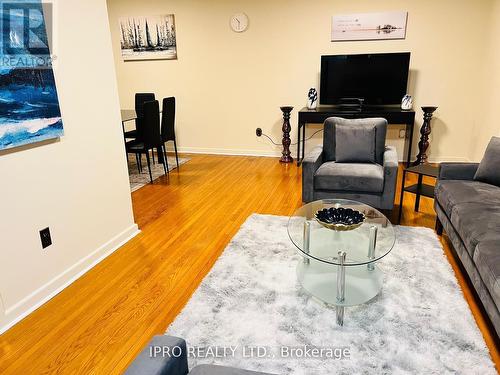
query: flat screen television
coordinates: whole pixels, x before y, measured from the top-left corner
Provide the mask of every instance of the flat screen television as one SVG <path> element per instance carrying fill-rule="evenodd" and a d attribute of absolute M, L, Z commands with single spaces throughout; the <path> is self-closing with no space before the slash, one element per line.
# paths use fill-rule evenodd
<path fill-rule="evenodd" d="M 383 105 L 400 104 L 403 97 L 407 92 L 410 56 L 409 52 L 402 53 L 363 54 L 349 55 L 334 55 L 322 56 L 321 63 L 320 104 L 339 104 L 344 98 L 357 98 L 364 99 L 364 105 Z"/>

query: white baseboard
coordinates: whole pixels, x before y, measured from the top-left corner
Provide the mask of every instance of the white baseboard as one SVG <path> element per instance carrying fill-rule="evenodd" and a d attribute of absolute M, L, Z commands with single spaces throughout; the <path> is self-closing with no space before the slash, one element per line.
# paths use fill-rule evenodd
<path fill-rule="evenodd" d="M 267 157 L 281 157 L 281 152 L 269 150 L 269 151 L 258 150 L 242 149 L 233 149 L 211 148 L 182 147 L 181 147 L 177 151 L 181 153 L 202 154 L 222 155 L 233 156 L 244 156 Z M 452 162 L 470 162 L 469 158 L 465 157 L 431 157 L 427 160 L 431 163 Z M 291 149 L 291 155 L 295 158 L 296 154 L 296 150 Z M 401 163 L 407 161 L 401 158 L 399 158 Z M 412 160 L 416 159 L 414 157 Z"/>
<path fill-rule="evenodd" d="M 429 157 L 428 160 L 429 163 L 433 163 L 452 162 L 470 162 L 470 159 L 466 157 Z"/>
<path fill-rule="evenodd" d="M 437 163 L 437 164 L 445 162 L 470 162 L 470 159 L 463 157 L 439 157 L 433 158 L 432 157 L 428 158 L 428 163 Z M 407 161 L 401 158 L 400 158 L 398 162 L 403 163 Z M 415 156 L 412 160 L 413 160 L 417 159 L 416 158 Z"/>
<path fill-rule="evenodd" d="M 59 293 L 99 263 L 118 249 L 135 236 L 140 233 L 137 224 L 134 224 L 88 255 L 80 260 L 72 266 L 18 302 L 10 307 L 4 306 L 5 316 L 0 318 L 0 334 L 2 334 Z"/>
<path fill-rule="evenodd" d="M 273 157 L 280 157 L 282 152 L 269 150 L 269 151 L 258 150 L 240 149 L 232 149 L 210 148 L 184 147 L 179 147 L 178 150 L 179 153 L 204 154 L 218 155 L 237 156 L 250 156 Z"/>

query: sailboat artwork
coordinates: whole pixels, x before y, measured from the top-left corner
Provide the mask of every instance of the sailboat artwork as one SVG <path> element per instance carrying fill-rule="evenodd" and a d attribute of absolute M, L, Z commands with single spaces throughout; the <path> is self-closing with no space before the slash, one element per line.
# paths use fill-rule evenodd
<path fill-rule="evenodd" d="M 394 12 L 370 13 L 339 15 L 332 17 L 332 41 L 345 41 L 368 40 L 399 39 L 405 39 L 408 13 L 403 11 L 396 11 Z"/>
<path fill-rule="evenodd" d="M 170 15 L 135 17 L 125 17 L 120 19 L 121 45 L 122 58 L 126 61 L 131 60 L 172 59 L 177 59 L 176 34 L 174 15 Z"/>
<path fill-rule="evenodd" d="M 0 11 L 2 22 L 1 28 L 2 34 L 9 37 L 4 39 L 3 46 L 0 51 L 0 150 L 10 149 L 32 143 L 58 138 L 63 135 L 63 126 L 54 76 L 52 66 L 46 27 L 41 1 L 37 0 L 20 5 L 12 2 L 11 9 L 3 6 Z M 26 26 L 40 25 L 29 34 L 29 43 L 24 38 L 23 31 Z M 24 7 L 19 10 L 17 6 Z"/>

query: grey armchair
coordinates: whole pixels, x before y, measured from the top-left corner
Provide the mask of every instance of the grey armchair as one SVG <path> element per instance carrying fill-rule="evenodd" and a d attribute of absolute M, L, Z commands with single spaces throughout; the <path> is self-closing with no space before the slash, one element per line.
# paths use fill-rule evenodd
<path fill-rule="evenodd" d="M 358 201 L 379 209 L 393 209 L 398 170 L 398 160 L 396 150 L 385 145 L 387 128 L 387 120 L 380 118 L 350 120 L 336 117 L 326 119 L 324 125 L 323 146 L 318 146 L 303 159 L 302 198 L 303 202 L 309 202 L 322 199 L 348 199 Z M 370 163 L 364 162 L 336 162 L 336 125 L 368 128 L 376 128 L 372 133 L 375 137 L 375 151 L 374 162 Z M 363 143 L 355 139 L 349 146 L 351 152 L 362 151 Z"/>

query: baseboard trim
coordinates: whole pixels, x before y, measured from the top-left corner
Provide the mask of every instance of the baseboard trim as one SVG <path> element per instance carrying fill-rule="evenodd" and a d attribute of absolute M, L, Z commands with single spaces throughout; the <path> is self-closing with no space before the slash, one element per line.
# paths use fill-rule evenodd
<path fill-rule="evenodd" d="M 467 158 L 457 157 L 439 157 L 437 158 L 429 158 L 428 161 L 430 163 L 437 163 L 437 164 L 445 162 L 471 162 L 471 160 Z M 399 159 L 400 164 L 401 163 L 405 163 L 406 161 L 407 160 Z M 413 161 L 417 158 L 413 158 L 412 161 Z"/>
<path fill-rule="evenodd" d="M 452 162 L 470 162 L 470 159 L 465 157 L 434 157 L 436 158 L 430 157 L 428 160 L 429 163 L 433 163 Z"/>
<path fill-rule="evenodd" d="M 274 151 L 253 150 L 243 149 L 230 149 L 208 148 L 184 147 L 179 147 L 178 150 L 179 153 L 195 154 L 222 155 L 233 156 L 245 156 L 268 157 L 280 157 L 282 152 Z"/>
<path fill-rule="evenodd" d="M 82 276 L 103 260 L 113 253 L 138 234 L 140 233 L 137 224 L 134 224 L 82 259 L 66 270 L 9 308 L 5 307 L 5 316 L 3 317 L 6 321 L 0 329 L 0 334 L 5 332 L 23 319 L 55 296 Z"/>
<path fill-rule="evenodd" d="M 181 153 L 194 154 L 225 155 L 230 156 L 243 156 L 266 157 L 281 157 L 281 151 L 265 151 L 261 150 L 235 149 L 206 148 L 186 147 L 181 147 L 177 150 Z M 431 163 L 452 162 L 470 162 L 470 159 L 465 157 L 431 157 L 427 160 Z M 292 157 L 296 157 L 296 150 L 291 150 Z M 401 158 L 399 161 L 402 163 L 406 161 Z M 414 158 L 411 160 L 415 160 L 415 156 Z"/>

